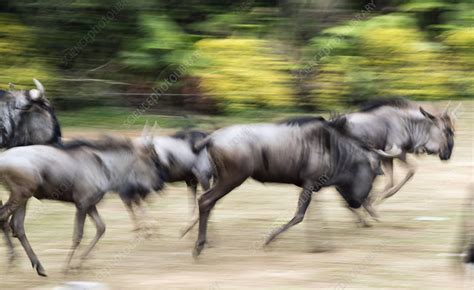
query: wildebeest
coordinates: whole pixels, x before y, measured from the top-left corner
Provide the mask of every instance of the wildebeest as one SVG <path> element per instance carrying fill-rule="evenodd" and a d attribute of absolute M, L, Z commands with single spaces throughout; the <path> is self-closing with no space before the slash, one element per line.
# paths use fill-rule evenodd
<path fill-rule="evenodd" d="M 392 154 L 382 159 L 383 170 L 388 179 L 385 188 L 381 194 L 371 196 L 371 199 L 385 199 L 395 194 L 415 174 L 415 166 L 407 161 L 407 153 L 413 153 L 418 154 L 424 152 L 431 154 L 438 154 L 441 160 L 448 160 L 451 156 L 454 144 L 454 120 L 455 112 L 448 112 L 447 108 L 442 114 L 432 114 L 419 105 L 415 103 L 402 98 L 373 101 L 365 104 L 361 111 L 347 114 L 336 118 L 345 118 L 347 121 L 342 129 L 343 133 L 349 135 L 372 148 L 391 152 Z M 393 169 L 393 155 L 408 167 L 408 172 L 402 181 L 394 186 Z"/>
<path fill-rule="evenodd" d="M 213 173 L 213 169 L 208 157 L 206 149 L 197 153 L 193 151 L 195 143 L 205 138 L 207 134 L 203 132 L 192 130 L 181 131 L 171 136 L 155 136 L 153 139 L 154 147 L 162 166 L 160 170 L 165 183 L 179 182 L 184 181 L 192 194 L 192 199 L 193 209 L 192 216 L 194 216 L 197 208 L 197 187 L 199 183 L 204 190 L 209 190 L 211 180 Z M 146 196 L 146 194 L 128 192 L 120 197 L 127 207 L 136 226 L 136 230 L 140 230 L 141 227 L 133 208 L 135 204 L 143 213 L 141 202 Z M 190 226 L 187 226 L 183 231 L 183 235 L 187 232 Z"/>
<path fill-rule="evenodd" d="M 61 130 L 53 108 L 46 97 L 43 85 L 37 80 L 33 78 L 36 88 L 28 90 L 16 90 L 12 89 L 8 91 L 0 90 L 0 148 L 8 148 L 38 144 L 59 144 L 61 141 Z M 7 221 L 2 226 L 3 233 L 10 252 L 10 260 L 14 259 L 13 244 L 8 233 L 9 231 Z"/>
<path fill-rule="evenodd" d="M 10 148 L 20 146 L 59 143 L 61 138 L 61 130 L 53 108 L 46 97 L 43 85 L 38 80 L 33 79 L 37 89 L 23 90 L 0 91 L 0 137 L 1 139 L 0 144 L 2 148 Z"/>
<path fill-rule="evenodd" d="M 308 122 L 303 126 L 295 126 L 287 123 L 275 124 L 257 124 L 232 126 L 218 130 L 196 145 L 197 149 L 207 148 L 215 169 L 216 179 L 215 185 L 203 194 L 199 200 L 199 235 L 194 251 L 195 256 L 199 255 L 206 241 L 207 224 L 210 212 L 218 200 L 237 187 L 250 177 L 261 182 L 271 182 L 293 184 L 303 188 L 300 194 L 296 213 L 292 220 L 277 230 L 266 240 L 267 245 L 280 234 L 303 220 L 307 208 L 310 203 L 312 193 L 317 191 L 324 187 L 335 185 L 337 189 L 352 209 L 359 209 L 366 199 L 371 189 L 373 181 L 379 169 L 378 155 L 359 146 L 358 142 L 340 133 L 329 123 L 321 120 L 317 122 Z"/>
<path fill-rule="evenodd" d="M 89 254 L 105 231 L 105 225 L 98 213 L 96 206 L 107 192 L 112 191 L 122 194 L 128 192 L 142 192 L 160 190 L 163 184 L 159 174 L 160 162 L 151 142 L 137 143 L 125 138 L 103 137 L 95 141 L 81 140 L 72 141 L 64 144 L 60 147 L 37 145 L 12 148 L 0 154 L 0 176 L 10 193 L 9 199 L 0 209 L 0 221 L 5 222 L 11 216 L 10 225 L 14 234 L 20 241 L 37 273 L 42 276 L 46 276 L 45 270 L 31 247 L 25 234 L 24 223 L 26 206 L 29 198 L 48 199 L 74 203 L 76 207 L 76 214 L 72 248 L 68 258 L 67 266 L 69 265 L 76 249 L 81 242 L 86 215 L 91 217 L 97 229 L 96 235 L 82 256 L 82 260 Z"/>

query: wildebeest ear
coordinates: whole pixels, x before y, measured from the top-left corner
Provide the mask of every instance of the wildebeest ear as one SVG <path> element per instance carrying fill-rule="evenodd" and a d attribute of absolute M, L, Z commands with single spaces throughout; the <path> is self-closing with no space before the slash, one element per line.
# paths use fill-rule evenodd
<path fill-rule="evenodd" d="M 42 99 L 42 96 L 39 90 L 35 89 L 31 89 L 30 91 L 29 89 L 29 96 L 30 96 L 32 100 L 36 101 Z"/>
<path fill-rule="evenodd" d="M 147 120 L 144 127 L 142 131 L 141 137 L 144 138 L 145 138 L 149 137 L 150 133 L 150 130 L 148 120 Z"/>
<path fill-rule="evenodd" d="M 347 122 L 347 117 L 344 115 L 340 115 L 342 116 L 336 116 L 329 121 L 330 126 L 336 129 L 336 130 L 343 131 Z"/>
<path fill-rule="evenodd" d="M 436 118 L 436 117 L 426 111 L 421 107 L 420 106 L 420 111 L 423 115 L 431 120 L 435 120 Z"/>

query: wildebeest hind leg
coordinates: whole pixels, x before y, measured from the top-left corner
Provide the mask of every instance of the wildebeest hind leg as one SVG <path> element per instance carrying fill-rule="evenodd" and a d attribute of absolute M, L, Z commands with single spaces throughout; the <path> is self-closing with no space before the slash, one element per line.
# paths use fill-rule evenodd
<path fill-rule="evenodd" d="M 2 225 L 1 229 L 3 233 L 4 239 L 6 243 L 8 249 L 9 263 L 11 267 L 13 261 L 15 257 L 14 247 L 13 242 L 10 235 L 10 228 L 7 219 Z M 0 200 L 0 206 L 4 205 L 3 204 L 2 200 L 1 202 Z"/>
<path fill-rule="evenodd" d="M 228 193 L 241 184 L 245 181 L 245 177 L 240 178 L 236 177 L 220 178 L 214 187 L 207 191 L 200 197 L 199 202 L 199 233 L 193 253 L 193 256 L 196 257 L 200 254 L 203 248 L 206 241 L 207 229 L 207 225 L 210 212 L 215 205 L 217 201 L 223 197 Z"/>
<path fill-rule="evenodd" d="M 101 218 L 97 210 L 96 206 L 91 206 L 87 212 L 87 213 L 92 219 L 96 227 L 96 234 L 93 240 L 85 251 L 81 258 L 83 261 L 88 256 L 105 232 L 106 228 L 105 224 Z"/>
<path fill-rule="evenodd" d="M 70 267 L 70 264 L 77 248 L 80 244 L 83 236 L 84 226 L 86 216 L 86 212 L 83 210 L 78 208 L 76 212 L 75 223 L 73 237 L 73 243 L 69 254 L 67 259 L 65 271 L 67 273 Z"/>
<path fill-rule="evenodd" d="M 291 220 L 285 225 L 279 228 L 272 233 L 268 238 L 265 243 L 265 245 L 267 245 L 271 242 L 279 235 L 287 230 L 293 226 L 301 222 L 304 218 L 307 209 L 311 201 L 312 192 L 314 192 L 309 188 L 305 188 L 300 194 L 296 213 L 292 220 Z"/>
<path fill-rule="evenodd" d="M 47 276 L 45 271 L 39 260 L 30 245 L 25 233 L 24 226 L 24 222 L 26 211 L 26 202 L 24 202 L 14 213 L 12 217 L 12 223 L 16 236 L 20 241 L 32 264 L 32 267 L 36 270 L 38 275 L 45 277 Z"/>

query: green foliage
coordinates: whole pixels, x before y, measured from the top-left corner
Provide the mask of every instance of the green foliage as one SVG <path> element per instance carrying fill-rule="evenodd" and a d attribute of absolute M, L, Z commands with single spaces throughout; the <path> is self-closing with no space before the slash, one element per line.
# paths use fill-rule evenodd
<path fill-rule="evenodd" d="M 270 51 L 271 43 L 267 41 L 246 38 L 229 38 L 225 39 L 214 39 L 202 40 L 196 44 L 203 57 L 208 60 L 209 65 L 196 69 L 196 73 L 201 79 L 201 85 L 204 92 L 209 94 L 221 105 L 221 109 L 225 111 L 243 110 L 254 107 L 283 107 L 292 105 L 292 92 L 290 88 L 291 77 L 284 69 L 286 64 L 284 59 Z"/>
<path fill-rule="evenodd" d="M 0 63 L 0 84 L 13 83 L 17 85 L 30 87 L 33 85 L 32 78 L 36 78 L 45 83 L 50 82 L 54 75 L 46 60 L 41 58 L 28 58 L 24 57 L 30 55 L 30 56 L 37 55 L 38 51 L 34 41 L 34 35 L 28 27 L 23 25 L 12 15 L 0 13 L 0 53 L 2 60 Z"/>
<path fill-rule="evenodd" d="M 350 1 L 182 0 L 71 0 L 67 1 L 41 0 L 0 1 L 0 85 L 4 88 L 8 81 L 30 87 L 32 77 L 40 79 L 60 109 L 78 109 L 90 106 L 108 106 L 137 107 L 155 89 L 174 95 L 163 99 L 152 110 L 180 111 L 182 106 L 191 111 L 194 105 L 216 107 L 222 112 L 260 112 L 264 110 L 279 111 L 312 108 L 340 109 L 350 104 L 379 96 L 405 96 L 421 99 L 474 98 L 474 13 L 471 0 L 450 1 L 442 0 L 377 1 L 373 8 L 368 1 Z M 173 97 L 181 92 L 185 97 Z"/>
<path fill-rule="evenodd" d="M 179 26 L 166 16 L 160 16 L 147 14 L 140 16 L 139 24 L 140 30 L 140 36 L 130 41 L 120 55 L 121 62 L 135 70 L 155 72 L 161 68 L 174 63 L 179 63 L 190 51 L 192 44 L 186 34 L 181 30 Z"/>
<path fill-rule="evenodd" d="M 462 56 L 465 62 L 468 55 L 472 57 L 472 52 L 460 52 L 453 57 L 445 45 L 429 40 L 426 34 L 417 27 L 415 19 L 406 15 L 393 14 L 384 16 L 378 16 L 365 21 L 329 29 L 324 32 L 324 38 L 330 43 L 336 43 L 317 65 L 317 73 L 313 79 L 316 84 L 312 92 L 316 104 L 331 108 L 380 96 L 388 97 L 403 96 L 420 99 L 444 99 L 468 95 L 461 89 L 466 86 L 466 80 L 457 80 L 458 74 L 452 72 L 457 70 L 456 65 L 445 60 Z M 465 29 L 446 34 L 445 43 L 455 46 L 461 50 L 472 46 L 471 30 Z M 318 54 L 320 40 L 317 38 L 312 41 L 312 52 Z"/>

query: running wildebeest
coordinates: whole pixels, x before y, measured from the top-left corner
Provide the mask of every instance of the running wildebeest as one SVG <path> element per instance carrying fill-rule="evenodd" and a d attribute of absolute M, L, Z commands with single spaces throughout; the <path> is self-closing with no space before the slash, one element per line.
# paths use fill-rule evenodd
<path fill-rule="evenodd" d="M 12 89 L 8 91 L 0 90 L 0 148 L 9 148 L 21 146 L 47 144 L 59 144 L 61 141 L 61 130 L 53 108 L 46 97 L 43 85 L 37 80 L 33 78 L 36 88 L 28 90 L 16 90 Z M 4 234 L 4 238 L 10 251 L 10 261 L 14 260 L 13 244 L 9 235 L 9 229 L 8 224 L 6 221 L 1 228 Z"/>
<path fill-rule="evenodd" d="M 330 123 L 323 121 L 317 122 L 307 122 L 303 127 L 284 123 L 276 124 L 263 124 L 237 125 L 218 130 L 196 145 L 196 150 L 207 148 L 215 169 L 216 179 L 215 185 L 203 194 L 199 200 L 199 235 L 194 251 L 195 256 L 200 254 L 206 241 L 207 225 L 210 212 L 218 200 L 237 187 L 250 177 L 261 182 L 271 182 L 293 184 L 303 188 L 300 194 L 296 213 L 292 220 L 282 227 L 278 229 L 267 239 L 266 244 L 274 240 L 277 236 L 303 220 L 307 208 L 310 203 L 312 193 L 317 191 L 324 187 L 335 185 L 337 189 L 353 210 L 359 209 L 364 203 L 372 187 L 373 181 L 380 170 L 379 156 L 374 152 L 366 150 L 360 146 L 358 141 L 339 133 Z"/>
<path fill-rule="evenodd" d="M 184 181 L 188 187 L 192 195 L 193 208 L 192 215 L 194 217 L 197 209 L 197 187 L 199 183 L 204 190 L 208 190 L 210 186 L 210 180 L 213 174 L 213 169 L 205 149 L 198 153 L 194 152 L 194 145 L 199 141 L 205 138 L 207 134 L 203 132 L 190 130 L 192 131 L 181 131 L 171 136 L 157 136 L 153 138 L 154 148 L 160 160 L 161 166 L 161 174 L 165 183 L 179 182 Z M 141 230 L 141 226 L 136 216 L 133 206 L 136 205 L 143 214 L 143 208 L 141 204 L 142 199 L 146 198 L 146 194 L 141 194 L 129 192 L 125 195 L 120 195 L 130 213 L 133 221 L 137 230 Z M 183 235 L 187 232 L 190 227 L 188 225 L 183 231 Z"/>
<path fill-rule="evenodd" d="M 383 170 L 388 179 L 385 188 L 381 194 L 370 196 L 372 201 L 377 198 L 383 200 L 395 194 L 407 182 L 412 178 L 415 172 L 415 166 L 407 161 L 407 153 L 413 153 L 417 154 L 425 152 L 429 154 L 438 154 L 441 160 L 449 160 L 454 146 L 454 119 L 456 110 L 449 112 L 448 108 L 440 114 L 431 114 L 418 104 L 402 98 L 373 101 L 365 104 L 361 111 L 348 114 L 341 116 L 347 120 L 342 129 L 343 134 L 349 135 L 372 148 L 385 151 L 390 150 L 393 154 L 382 159 Z M 408 167 L 408 172 L 402 181 L 394 185 L 393 170 L 393 159 L 398 159 Z"/>
<path fill-rule="evenodd" d="M 31 247 L 25 234 L 24 225 L 25 213 L 27 202 L 31 197 L 74 203 L 76 207 L 76 214 L 72 248 L 67 261 L 68 268 L 75 251 L 82 239 L 86 215 L 91 217 L 97 229 L 96 235 L 82 256 L 83 261 L 94 247 L 105 231 L 105 225 L 98 213 L 96 206 L 108 191 L 112 191 L 122 194 L 128 192 L 143 192 L 160 190 L 163 185 L 159 172 L 161 164 L 151 142 L 133 142 L 127 139 L 107 137 L 92 141 L 82 140 L 71 141 L 59 147 L 39 145 L 12 148 L 0 154 L 0 176 L 10 193 L 9 199 L 0 209 L 0 221 L 5 222 L 11 216 L 10 225 L 14 234 L 20 241 L 37 273 L 42 276 L 46 276 L 45 270 Z"/>
<path fill-rule="evenodd" d="M 0 117 L 1 123 L 0 128 L 1 148 L 7 148 L 21 146 L 59 143 L 61 139 L 61 130 L 53 108 L 46 97 L 43 85 L 38 80 L 33 79 L 37 89 L 23 90 L 0 91 Z"/>

